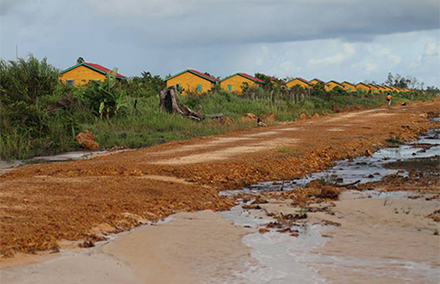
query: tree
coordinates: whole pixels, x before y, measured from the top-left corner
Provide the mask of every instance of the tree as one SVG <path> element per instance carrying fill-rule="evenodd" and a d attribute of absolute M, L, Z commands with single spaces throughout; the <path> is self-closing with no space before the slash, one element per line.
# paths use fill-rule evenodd
<path fill-rule="evenodd" d="M 426 90 L 426 92 L 431 93 L 440 93 L 440 89 L 438 87 L 432 86 L 428 86 Z"/>
<path fill-rule="evenodd" d="M 40 61 L 31 54 L 28 59 L 19 58 L 17 61 L 8 61 L 0 60 L 0 100 L 6 103 L 18 102 L 22 101 L 28 104 L 32 104 L 36 101 L 38 97 L 54 93 L 60 86 L 60 82 L 58 78 L 59 71 L 53 66 L 48 63 L 46 58 Z"/>
<path fill-rule="evenodd" d="M 384 83 L 385 85 L 392 86 L 394 82 L 394 77 L 391 72 L 389 72 L 387 78 Z"/>
<path fill-rule="evenodd" d="M 144 97 L 157 96 L 160 92 L 162 90 L 166 87 L 166 82 L 158 75 L 153 75 L 149 72 L 144 71 L 140 76 L 136 76 L 131 78 L 125 83 L 128 94 L 135 97 Z"/>
<path fill-rule="evenodd" d="M 391 72 L 389 72 L 387 78 L 384 82 L 385 85 L 398 87 L 399 88 L 422 89 L 423 90 L 425 84 L 421 81 L 418 81 L 418 79 L 414 77 L 408 76 L 409 77 L 404 77 L 397 73 L 394 77 Z"/>

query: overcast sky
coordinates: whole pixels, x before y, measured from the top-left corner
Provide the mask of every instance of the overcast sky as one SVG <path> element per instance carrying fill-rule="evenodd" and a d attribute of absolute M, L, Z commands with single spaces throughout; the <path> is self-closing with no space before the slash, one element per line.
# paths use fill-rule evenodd
<path fill-rule="evenodd" d="M 119 72 L 127 76 L 139 75 L 143 70 L 164 76 L 191 68 L 223 77 L 236 72 L 246 72 L 252 74 L 259 72 L 280 77 L 298 77 L 357 82 L 365 80 L 384 81 L 389 72 L 415 77 L 429 85 L 440 86 L 440 0 L 168 0 L 1 0 L 0 53 L 2 59 L 14 60 L 17 44 L 19 56 L 26 57 L 30 52 L 39 58 L 47 57 L 50 63 L 62 70 L 74 65 L 79 55 L 87 61 L 101 64 L 109 68 L 118 67 Z"/>

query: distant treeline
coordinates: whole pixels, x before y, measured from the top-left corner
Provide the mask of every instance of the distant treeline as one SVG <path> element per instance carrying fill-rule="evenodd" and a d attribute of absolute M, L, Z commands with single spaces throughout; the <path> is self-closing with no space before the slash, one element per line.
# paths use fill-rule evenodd
<path fill-rule="evenodd" d="M 425 83 L 421 81 L 419 81 L 416 77 L 412 77 L 410 76 L 404 77 L 399 74 L 394 75 L 390 72 L 389 72 L 387 77 L 383 84 L 390 86 L 393 86 L 402 89 L 408 88 L 409 89 L 414 89 L 423 90 L 429 92 L 440 92 L 440 88 L 433 86 L 427 86 L 425 90 Z M 363 81 L 366 83 L 377 84 L 377 82 L 375 81 Z"/>

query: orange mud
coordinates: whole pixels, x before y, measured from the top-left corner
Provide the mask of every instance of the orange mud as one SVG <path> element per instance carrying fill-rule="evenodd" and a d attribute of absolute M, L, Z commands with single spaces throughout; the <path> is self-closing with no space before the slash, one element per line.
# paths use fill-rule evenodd
<path fill-rule="evenodd" d="M 414 104 L 404 107 L 383 108 L 324 116 L 270 127 L 242 130 L 216 136 L 200 137 L 185 141 L 176 141 L 153 147 L 98 157 L 88 160 L 23 166 L 0 177 L 0 251 L 3 256 L 9 256 L 16 252 L 30 253 L 42 250 L 57 250 L 61 240 L 100 240 L 102 232 L 126 230 L 149 220 L 156 220 L 177 212 L 211 209 L 215 211 L 228 209 L 234 202 L 218 195 L 218 191 L 224 189 L 235 189 L 260 181 L 290 179 L 312 172 L 320 171 L 332 165 L 332 161 L 362 155 L 387 146 L 386 139 L 395 137 L 401 141 L 413 140 L 427 129 L 438 127 L 438 123 L 430 122 L 427 114 L 438 115 L 440 100 L 433 102 Z"/>

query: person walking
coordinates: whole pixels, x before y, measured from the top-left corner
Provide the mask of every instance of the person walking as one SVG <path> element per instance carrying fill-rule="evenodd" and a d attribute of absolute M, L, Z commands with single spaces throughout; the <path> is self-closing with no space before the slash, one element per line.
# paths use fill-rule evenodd
<path fill-rule="evenodd" d="M 390 93 L 389 92 L 386 98 L 388 106 L 390 106 L 391 105 L 391 101 L 392 97 Z"/>

